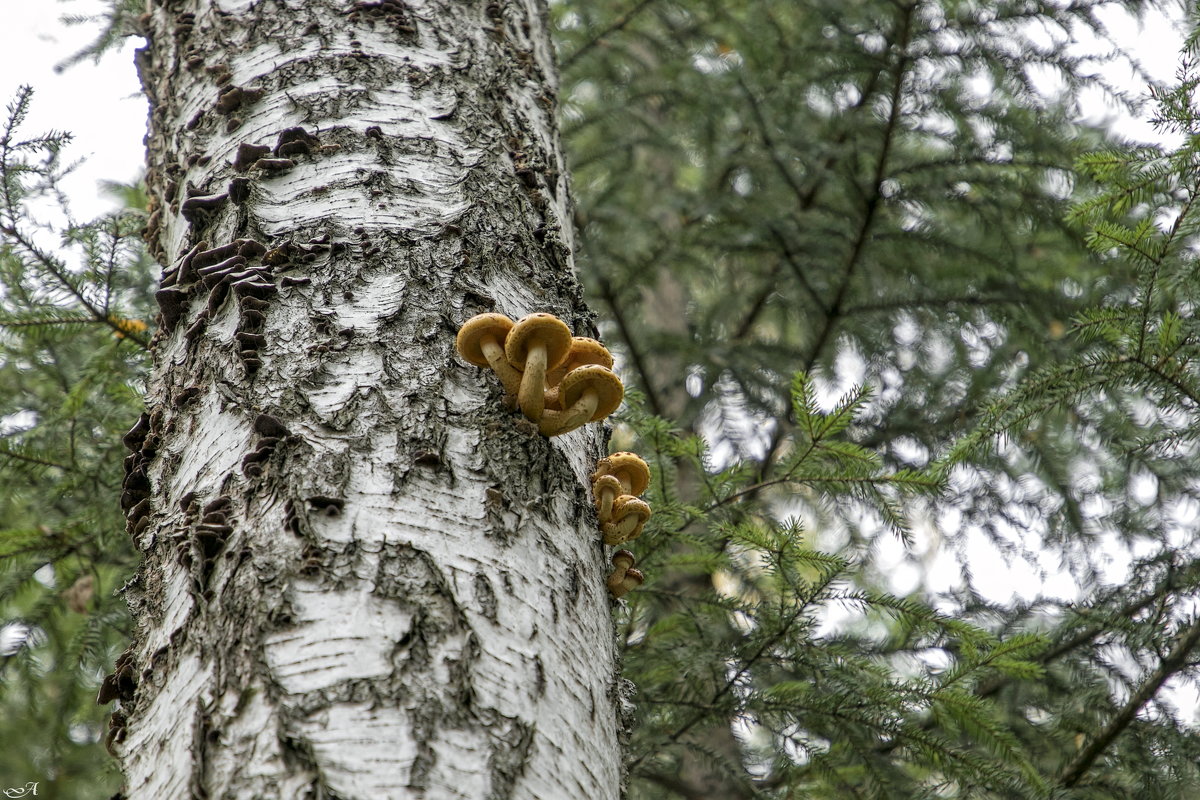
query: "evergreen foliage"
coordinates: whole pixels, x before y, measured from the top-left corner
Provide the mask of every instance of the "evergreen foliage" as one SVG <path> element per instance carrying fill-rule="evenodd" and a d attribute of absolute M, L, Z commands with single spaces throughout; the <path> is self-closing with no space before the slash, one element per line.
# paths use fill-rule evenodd
<path fill-rule="evenodd" d="M 1194 736 L 1159 690 L 1179 686 L 1195 655 L 1194 568 L 1179 510 L 1192 494 L 1186 342 L 1191 331 L 1188 247 L 1193 155 L 1112 145 L 1069 121 L 1095 67 L 1066 43 L 1088 29 L 1102 36 L 1103 3 L 645 3 L 561 5 L 568 142 L 580 211 L 582 266 L 649 416 L 618 432 L 615 447 L 653 451 L 663 486 L 641 555 L 650 577 L 625 619 L 629 677 L 642 689 L 631 776 L 634 797 L 1127 797 L 1186 797 L 1198 793 Z M 944 481 L 940 493 L 899 493 L 884 480 L 849 496 L 808 465 L 816 406 L 788 401 L 797 371 L 822 399 L 859 383 L 874 395 L 827 413 L 843 429 L 821 458 L 832 472 L 863 470 Z M 1025 595 L 997 596 L 979 546 L 1000 566 L 1027 574 Z M 958 557 L 963 579 L 948 589 L 929 576 L 948 553 Z M 1177 92 L 1159 95 L 1167 124 L 1188 127 L 1168 111 L 1191 95 L 1187 76 Z M 1057 572 L 1075 579 L 1072 592 L 1030 596 Z M 1152 503 L 1135 499 L 1150 475 L 1160 482 Z M 1034 85 L 1049 74 L 1059 82 L 1054 96 Z M 1128 558 L 1125 573 L 1105 562 Z"/>
<path fill-rule="evenodd" d="M 119 786 L 119 777 L 100 745 L 105 713 L 94 701 L 100 682 L 129 635 L 126 605 L 115 593 L 134 568 L 134 557 L 119 504 L 124 449 L 120 438 L 140 412 L 152 265 L 142 254 L 139 232 L 144 222 L 138 212 L 122 212 L 83 226 L 70 221 L 56 189 L 64 171 L 61 155 L 70 138 L 60 132 L 26 138 L 21 126 L 32 100 L 32 91 L 24 87 L 10 105 L 0 136 L 0 487 L 0 721 L 0 773 L 7 789 L 37 780 L 41 797 L 90 798 Z M 58 216 L 61 224 L 34 223 Z"/>
<path fill-rule="evenodd" d="M 1176 148 L 1116 145 L 1070 121 L 1097 60 L 1066 45 L 1086 30 L 1100 34 L 1106 7 L 1145 8 L 1146 2 L 989 2 L 569 0 L 552 5 L 564 70 L 563 119 L 578 207 L 579 263 L 631 391 L 613 449 L 636 449 L 652 463 L 654 516 L 633 548 L 649 579 L 617 613 L 638 714 L 629 754 L 630 798 L 1188 798 L 1200 795 L 1196 723 L 1171 702 L 1196 674 L 1200 569 L 1192 538 L 1199 387 L 1194 262 L 1200 121 L 1195 35 L 1174 88 L 1154 91 L 1158 124 L 1181 138 Z M 0 218 L 0 624 L 10 644 L 0 657 L 0 775 L 53 776 L 58 797 L 98 795 L 81 775 L 106 774 L 93 693 L 123 643 L 124 608 L 112 593 L 133 566 L 119 515 L 120 433 L 136 418 L 152 267 L 134 243 L 140 211 L 54 232 L 81 265 L 68 266 L 27 209 L 53 195 L 63 135 L 17 140 L 28 91 L 11 106 L 0 159 L 5 201 Z M 994 598 L 975 546 L 1009 565 L 1026 565 L 1032 585 L 1060 571 L 1074 579 L 1074 594 Z M 963 579 L 948 588 L 932 577 L 948 555 L 958 559 Z M 120 3 L 92 56 L 129 22 L 130 4 Z M 1053 75 L 1057 95 L 1035 88 Z"/>

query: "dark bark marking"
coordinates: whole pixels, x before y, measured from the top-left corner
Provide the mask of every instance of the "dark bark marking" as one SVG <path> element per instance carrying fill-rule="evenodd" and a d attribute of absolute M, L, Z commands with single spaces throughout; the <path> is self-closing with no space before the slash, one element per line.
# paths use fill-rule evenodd
<path fill-rule="evenodd" d="M 492 750 L 489 760 L 490 781 L 491 785 L 487 800 L 511 800 L 515 796 L 516 786 L 528 763 L 532 750 L 535 729 L 533 725 L 515 718 L 502 717 L 498 719 L 484 719 L 484 723 L 492 733 Z"/>
<path fill-rule="evenodd" d="M 498 622 L 498 616 L 496 596 L 490 581 L 484 573 L 478 573 L 474 579 L 474 594 L 481 613 L 484 617 L 493 623 Z"/>

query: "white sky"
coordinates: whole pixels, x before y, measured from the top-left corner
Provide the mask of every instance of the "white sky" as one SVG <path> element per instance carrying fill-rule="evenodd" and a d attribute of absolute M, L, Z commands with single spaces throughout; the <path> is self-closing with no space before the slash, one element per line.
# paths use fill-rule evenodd
<path fill-rule="evenodd" d="M 95 0 L 52 2 L 48 0 L 0 0 L 0 105 L 7 107 L 21 85 L 31 85 L 35 91 L 31 114 L 21 130 L 28 137 L 51 129 L 70 131 L 76 138 L 66 154 L 67 161 L 86 159 L 67 185 L 75 216 L 82 220 L 94 217 L 112 205 L 98 196 L 97 184 L 102 180 L 130 181 L 139 175 L 144 158 L 143 140 L 147 111 L 133 64 L 133 41 L 104 58 L 98 65 L 87 61 L 57 75 L 53 66 L 91 40 L 96 27 L 83 26 L 65 27 L 57 21 L 65 14 L 96 14 L 103 5 Z"/>

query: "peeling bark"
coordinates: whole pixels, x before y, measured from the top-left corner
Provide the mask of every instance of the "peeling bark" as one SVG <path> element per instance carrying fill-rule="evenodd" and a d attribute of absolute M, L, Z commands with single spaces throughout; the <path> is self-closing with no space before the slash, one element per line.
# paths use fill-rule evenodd
<path fill-rule="evenodd" d="M 605 581 L 606 565 L 585 481 L 604 444 L 596 425 L 547 441 L 503 404 L 495 377 L 454 357 L 454 334 L 460 322 L 481 311 L 556 313 L 580 335 L 595 335 L 572 268 L 569 199 L 554 120 L 556 79 L 540 1 L 155 0 L 143 20 L 149 42 L 137 61 L 152 110 L 147 146 L 153 210 L 146 236 L 164 269 L 148 413 L 130 433 L 123 507 L 145 564 L 126 590 L 137 621 L 136 639 L 105 687 L 119 702 L 108 741 L 126 770 L 128 798 L 614 798 L 620 795 L 621 694 Z"/>

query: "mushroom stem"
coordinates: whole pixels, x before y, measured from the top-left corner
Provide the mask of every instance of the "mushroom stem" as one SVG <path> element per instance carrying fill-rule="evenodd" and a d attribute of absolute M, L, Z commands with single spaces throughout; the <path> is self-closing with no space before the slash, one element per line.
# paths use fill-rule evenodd
<path fill-rule="evenodd" d="M 590 421 L 599 406 L 599 396 L 596 390 L 586 388 L 576 404 L 561 412 L 547 411 L 543 413 L 539 426 L 540 432 L 546 436 L 554 436 L 568 432 L 580 427 Z"/>
<path fill-rule="evenodd" d="M 522 374 L 510 365 L 506 358 L 503 346 L 494 336 L 484 336 L 479 342 L 481 350 L 492 369 L 497 374 L 508 393 L 514 395 L 518 394 L 522 381 Z"/>
<path fill-rule="evenodd" d="M 613 501 L 618 494 L 611 490 L 602 490 L 598 499 L 600 506 L 598 510 L 598 517 L 601 523 L 608 522 L 611 518 Z"/>
<path fill-rule="evenodd" d="M 625 574 L 622 581 L 621 592 L 622 595 L 631 591 L 641 585 L 644 581 L 644 576 L 642 572 L 634 567 L 626 570 Z"/>
<path fill-rule="evenodd" d="M 518 395 L 519 405 L 525 416 L 535 422 L 539 422 L 543 415 L 545 399 L 545 377 L 547 365 L 547 352 L 545 344 L 539 341 L 533 341 L 529 345 L 526 357 L 525 368 L 521 378 Z"/>
<path fill-rule="evenodd" d="M 618 479 L 611 475 L 596 476 L 592 485 L 593 493 L 598 519 L 601 524 L 608 522 L 611 518 L 615 499 L 622 494 L 621 485 Z"/>
<path fill-rule="evenodd" d="M 603 542 L 608 545 L 615 546 L 622 544 L 630 539 L 633 533 L 638 527 L 640 520 L 633 514 L 615 522 L 608 522 L 603 525 Z"/>
<path fill-rule="evenodd" d="M 626 568 L 618 566 L 606 580 L 606 586 L 614 598 L 618 599 L 624 595 L 628 591 L 624 586 L 624 580 L 627 572 Z"/>

